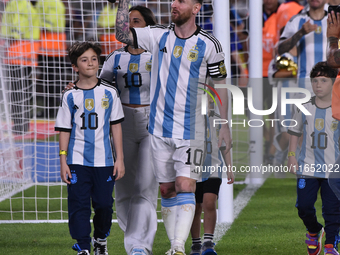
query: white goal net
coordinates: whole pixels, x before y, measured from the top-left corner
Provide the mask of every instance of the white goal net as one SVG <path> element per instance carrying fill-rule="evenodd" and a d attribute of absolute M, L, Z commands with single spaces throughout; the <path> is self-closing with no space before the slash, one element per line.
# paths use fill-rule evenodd
<path fill-rule="evenodd" d="M 1 0 L 0 5 L 0 148 L 0 222 L 47 222 L 67 220 L 67 191 L 59 176 L 59 154 L 58 135 L 53 129 L 62 89 L 77 77 L 72 71 L 66 52 L 69 46 L 76 41 L 94 40 L 100 42 L 103 52 L 102 62 L 109 53 L 124 45 L 115 40 L 115 19 L 117 4 L 111 4 L 104 0 Z M 235 84 L 245 87 L 247 75 L 248 13 L 248 0 L 231 1 L 231 25 L 234 35 L 232 58 L 232 73 Z M 132 0 L 131 5 L 143 5 L 149 7 L 155 14 L 159 24 L 170 24 L 171 0 Z M 248 129 L 233 130 L 234 142 L 234 163 L 248 164 Z M 209 32 L 213 31 L 213 0 L 204 0 L 204 5 L 196 22 Z M 230 10 L 225 10 L 226 16 Z"/>

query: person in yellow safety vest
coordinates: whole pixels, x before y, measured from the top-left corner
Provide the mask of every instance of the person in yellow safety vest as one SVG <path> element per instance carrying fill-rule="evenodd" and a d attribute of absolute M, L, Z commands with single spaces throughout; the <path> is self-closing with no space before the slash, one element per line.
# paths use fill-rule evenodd
<path fill-rule="evenodd" d="M 65 30 L 66 26 L 65 7 L 61 0 L 39 0 L 36 5 L 36 8 L 39 15 L 42 29 L 40 35 L 41 42 L 40 46 L 40 50 L 39 54 L 43 55 L 52 56 L 66 56 L 67 45 L 66 44 L 66 35 Z"/>
<path fill-rule="evenodd" d="M 115 50 L 124 46 L 124 44 L 123 44 L 117 40 L 116 41 L 115 32 L 115 28 L 114 30 L 115 25 L 117 9 L 118 7 L 111 3 L 108 3 L 103 9 L 99 15 L 98 20 L 98 27 L 101 28 L 102 33 L 99 37 L 100 44 L 102 49 L 102 52 L 101 56 L 105 57 Z"/>
<path fill-rule="evenodd" d="M 38 97 L 38 104 L 42 106 L 44 110 L 38 107 L 37 116 L 40 117 L 55 118 L 60 100 L 60 94 L 62 85 L 66 82 L 67 76 L 66 78 L 65 57 L 67 52 L 66 35 L 65 28 L 66 30 L 66 12 L 64 4 L 61 0 L 38 0 L 35 7 L 36 7 L 40 19 L 41 27 L 40 39 L 41 41 L 39 53 L 39 65 L 42 71 L 42 76 L 37 85 L 37 92 L 43 95 Z"/>
<path fill-rule="evenodd" d="M 14 134 L 24 134 L 29 131 L 30 113 L 30 102 L 32 94 L 31 92 L 32 76 L 33 67 L 37 66 L 37 54 L 39 49 L 40 27 L 39 18 L 35 9 L 29 0 L 11 0 L 6 4 L 1 23 L 1 37 L 6 40 L 5 47 L 5 54 L 1 60 L 6 73 L 4 82 L 10 92 L 11 118 L 14 124 L 12 129 Z"/>

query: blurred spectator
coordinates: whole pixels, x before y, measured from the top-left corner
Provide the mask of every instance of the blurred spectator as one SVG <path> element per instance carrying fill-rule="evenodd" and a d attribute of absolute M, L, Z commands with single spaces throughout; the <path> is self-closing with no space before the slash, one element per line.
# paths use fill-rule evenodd
<path fill-rule="evenodd" d="M 61 89 L 66 80 L 65 60 L 66 52 L 66 17 L 65 6 L 61 0 L 38 0 L 36 7 L 40 20 L 41 28 L 40 39 L 41 41 L 39 55 L 39 65 L 42 75 L 37 84 L 37 92 L 42 92 L 43 106 L 47 108 L 38 114 L 39 117 L 46 116 L 44 117 L 55 118 L 59 101 Z"/>
<path fill-rule="evenodd" d="M 277 12 L 277 42 L 283 30 L 283 29 L 286 24 L 291 18 L 292 17 L 300 12 L 303 8 L 303 6 L 299 4 L 299 1 L 297 0 L 286 0 L 286 2 L 281 4 L 278 9 Z"/>
<path fill-rule="evenodd" d="M 308 89 L 312 94 L 313 92 L 309 77 L 310 72 L 313 66 L 317 63 L 326 60 L 326 51 L 327 39 L 326 35 L 327 27 L 327 14 L 324 9 L 327 0 L 322 0 L 316 1 L 312 0 L 308 0 L 309 6 L 309 11 L 307 12 L 303 11 L 292 18 L 286 25 L 280 38 L 280 41 L 278 49 L 278 54 L 281 55 L 284 53 L 289 51 L 295 47 L 297 47 L 297 57 L 298 71 L 297 75 L 299 87 Z"/>
<path fill-rule="evenodd" d="M 242 56 L 240 53 L 242 52 L 242 44 L 240 43 L 236 33 L 233 31 L 233 27 L 231 25 L 230 27 L 230 41 L 231 63 L 231 72 L 232 84 L 236 84 L 240 87 L 245 87 L 247 86 L 248 78 L 248 71 L 246 63 L 243 61 Z"/>
<path fill-rule="evenodd" d="M 108 3 L 103 9 L 100 13 L 98 19 L 98 25 L 100 33 L 99 35 L 99 39 L 101 46 L 102 50 L 102 54 L 101 56 L 105 59 L 107 55 L 108 55 L 115 50 L 124 46 L 125 45 L 116 40 L 115 33 L 115 28 L 114 30 L 116 19 L 116 15 L 118 6 L 114 4 L 110 3 Z M 103 63 L 103 61 L 100 62 Z"/>
<path fill-rule="evenodd" d="M 7 73 L 5 77 L 5 83 L 8 87 L 8 90 L 10 94 L 11 118 L 14 123 L 13 130 L 15 134 L 23 134 L 29 130 L 30 114 L 30 103 L 32 79 L 32 67 L 37 66 L 37 54 L 39 47 L 40 30 L 39 18 L 35 9 L 29 0 L 11 0 L 6 4 L 5 11 L 2 17 L 1 36 L 6 39 L 6 46 L 5 55 L 3 61 L 4 67 Z"/>

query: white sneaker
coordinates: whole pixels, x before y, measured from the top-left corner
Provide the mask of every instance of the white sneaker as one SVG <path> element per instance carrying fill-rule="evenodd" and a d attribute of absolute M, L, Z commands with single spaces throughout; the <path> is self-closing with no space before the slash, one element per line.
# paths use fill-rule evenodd
<path fill-rule="evenodd" d="M 89 251 L 87 250 L 82 250 L 78 252 L 77 255 L 90 255 Z"/>
<path fill-rule="evenodd" d="M 184 247 L 176 246 L 178 247 L 174 247 L 173 250 L 173 251 L 172 255 L 185 255 L 185 251 Z"/>
<path fill-rule="evenodd" d="M 108 255 L 107 246 L 107 240 L 105 239 L 99 239 L 92 238 L 92 244 L 94 248 L 94 255 Z"/>
<path fill-rule="evenodd" d="M 174 250 L 170 249 L 164 254 L 167 255 L 172 255 L 173 251 Z"/>

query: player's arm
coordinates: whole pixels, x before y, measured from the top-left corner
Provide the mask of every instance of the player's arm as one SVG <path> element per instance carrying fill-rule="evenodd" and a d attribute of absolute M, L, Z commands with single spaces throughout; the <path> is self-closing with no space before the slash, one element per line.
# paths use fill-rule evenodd
<path fill-rule="evenodd" d="M 113 175 L 115 176 L 115 180 L 118 180 L 124 176 L 125 172 L 124 160 L 123 151 L 122 132 L 121 124 L 120 123 L 111 125 L 111 129 L 113 142 L 116 154 L 116 160 L 114 164 L 114 170 Z"/>
<path fill-rule="evenodd" d="M 231 152 L 229 151 L 228 153 L 224 154 L 224 160 L 226 165 L 228 169 L 227 173 L 227 177 L 228 181 L 227 184 L 231 184 L 234 183 L 235 178 L 232 169 Z"/>
<path fill-rule="evenodd" d="M 334 14 L 334 10 L 332 12 L 328 14 L 327 25 L 327 64 L 332 67 L 335 68 L 339 68 L 340 66 L 340 50 L 338 46 L 339 45 L 340 25 L 340 14 L 338 13 Z"/>
<path fill-rule="evenodd" d="M 292 134 L 291 133 L 289 138 L 289 142 L 288 153 L 289 151 L 288 158 L 288 166 L 291 173 L 296 174 L 296 172 L 298 169 L 298 164 L 295 153 L 296 151 L 299 138 L 299 136 Z"/>
<path fill-rule="evenodd" d="M 225 125 L 221 125 L 221 128 L 219 134 L 218 146 L 221 147 L 224 140 L 226 148 L 227 149 L 223 150 L 223 155 L 225 155 L 231 148 L 232 140 L 229 125 L 227 124 L 223 124 Z M 217 100 L 221 118 L 227 120 L 228 118 L 228 90 L 225 88 L 217 88 L 216 91 L 220 97 L 221 98 L 222 106 L 219 101 L 220 100 Z M 226 79 L 214 79 L 214 84 L 226 84 Z"/>
<path fill-rule="evenodd" d="M 62 181 L 68 184 L 70 184 L 71 183 L 69 179 L 70 178 L 72 178 L 70 170 L 68 165 L 67 164 L 67 154 L 61 153 L 60 158 L 60 174 Z M 61 131 L 59 137 L 59 147 L 60 151 L 64 151 L 67 152 L 70 136 L 70 132 L 65 132 Z"/>
<path fill-rule="evenodd" d="M 120 42 L 125 43 L 129 45 L 134 45 L 133 35 L 129 27 L 129 12 L 128 14 L 130 0 L 119 0 L 117 13 L 116 18 L 116 28 L 115 26 L 116 32 L 116 37 Z"/>
<path fill-rule="evenodd" d="M 316 24 L 311 24 L 309 20 L 308 21 L 304 23 L 300 29 L 291 37 L 287 39 L 283 40 L 279 43 L 278 50 L 278 54 L 281 55 L 286 52 L 289 52 L 300 40 L 303 36 L 311 32 L 316 30 L 317 26 Z"/>

